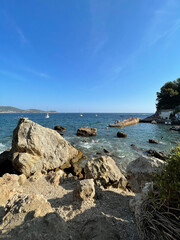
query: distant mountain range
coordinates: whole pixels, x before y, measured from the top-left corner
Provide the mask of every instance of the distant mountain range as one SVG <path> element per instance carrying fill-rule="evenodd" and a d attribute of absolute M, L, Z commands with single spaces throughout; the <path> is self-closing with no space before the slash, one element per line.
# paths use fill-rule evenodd
<path fill-rule="evenodd" d="M 54 113 L 58 113 L 55 111 L 44 111 L 37 109 L 29 109 L 25 110 L 9 106 L 0 106 L 0 113 L 47 113 L 45 112 Z"/>

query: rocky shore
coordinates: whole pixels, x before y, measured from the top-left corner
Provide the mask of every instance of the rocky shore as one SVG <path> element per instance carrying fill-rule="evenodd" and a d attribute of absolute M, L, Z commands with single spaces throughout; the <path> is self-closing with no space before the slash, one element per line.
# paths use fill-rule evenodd
<path fill-rule="evenodd" d="M 60 133 L 66 130 L 59 127 L 54 130 L 43 127 L 27 119 L 24 118 L 19 120 L 18 124 L 13 133 L 12 148 L 4 153 L 0 154 L 0 224 L 0 239 L 23 239 L 27 240 L 36 239 L 75 239 L 73 240 L 86 239 L 117 239 L 136 240 L 140 239 L 138 235 L 136 219 L 138 208 L 135 208 L 138 204 L 137 198 L 148 182 L 151 182 L 152 178 L 154 172 L 158 171 L 158 167 L 166 163 L 161 158 L 162 154 L 159 155 L 151 151 L 149 156 L 143 156 L 133 161 L 127 166 L 127 170 L 125 176 L 120 170 L 113 159 L 105 149 L 98 157 L 87 162 L 84 168 L 80 165 L 85 157 L 82 153 L 63 138 Z M 85 136 L 85 129 L 88 136 L 92 136 L 98 132 L 94 129 L 84 128 L 77 132 L 79 136 Z M 56 130 L 60 130 L 59 134 Z"/>

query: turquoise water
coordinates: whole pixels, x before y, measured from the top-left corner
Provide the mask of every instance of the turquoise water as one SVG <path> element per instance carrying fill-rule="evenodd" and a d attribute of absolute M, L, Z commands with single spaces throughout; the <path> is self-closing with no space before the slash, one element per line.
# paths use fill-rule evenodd
<path fill-rule="evenodd" d="M 180 134 L 174 131 L 173 133 L 169 130 L 170 126 L 159 124 L 140 123 L 138 124 L 125 127 L 121 130 L 128 134 L 128 138 L 117 138 L 116 135 L 120 128 L 108 128 L 108 123 L 114 123 L 115 120 L 122 120 L 131 117 L 137 117 L 144 118 L 152 114 L 123 114 L 125 113 L 104 114 L 100 113 L 97 117 L 95 113 L 85 113 L 82 118 L 79 114 L 59 113 L 57 114 L 50 114 L 50 118 L 46 119 L 44 114 L 0 114 L 0 153 L 11 147 L 12 135 L 13 131 L 17 124 L 20 117 L 28 117 L 29 119 L 38 123 L 45 127 L 54 128 L 55 125 L 60 125 L 66 127 L 67 129 L 63 137 L 76 147 L 84 152 L 84 154 L 88 156 L 88 159 L 95 157 L 97 152 L 102 152 L 105 147 L 114 157 L 117 163 L 123 168 L 131 161 L 137 157 L 139 153 L 131 148 L 130 144 L 134 144 L 138 147 L 149 149 L 152 148 L 159 151 L 168 151 L 171 147 L 175 146 L 180 139 Z M 98 132 L 96 137 L 84 138 L 75 136 L 77 129 L 84 126 L 96 127 Z M 148 143 L 149 137 L 161 141 L 161 144 L 156 145 Z M 162 136 L 164 140 L 160 140 Z"/>

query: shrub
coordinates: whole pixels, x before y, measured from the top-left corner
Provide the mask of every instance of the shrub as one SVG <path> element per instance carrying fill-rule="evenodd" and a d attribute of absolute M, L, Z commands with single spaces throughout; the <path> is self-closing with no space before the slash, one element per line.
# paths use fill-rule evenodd
<path fill-rule="evenodd" d="M 180 208 L 180 145 L 176 148 L 171 150 L 171 153 L 167 159 L 167 164 L 162 167 L 162 171 L 157 173 L 154 177 L 154 186 L 157 190 L 159 193 L 160 200 L 169 207 L 178 208 Z"/>
<path fill-rule="evenodd" d="M 154 189 L 149 194 L 142 202 L 140 206 L 140 214 L 137 220 L 137 223 L 141 239 L 146 240 L 175 240 L 180 239 L 180 146 L 176 147 L 178 148 L 172 150 L 171 153 L 167 159 L 166 164 L 162 168 L 162 170 L 155 174 L 154 179 Z"/>

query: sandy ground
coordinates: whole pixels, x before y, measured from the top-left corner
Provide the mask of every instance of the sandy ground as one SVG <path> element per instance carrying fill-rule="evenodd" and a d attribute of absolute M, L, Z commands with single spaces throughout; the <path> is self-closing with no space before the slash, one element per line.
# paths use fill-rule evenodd
<path fill-rule="evenodd" d="M 73 196 L 73 191 L 76 187 L 77 182 L 73 178 L 69 178 L 65 179 L 63 183 L 61 183 L 56 187 L 47 181 L 45 176 L 44 176 L 34 182 L 27 180 L 26 181 L 23 186 L 23 192 L 27 194 L 42 194 L 50 203 L 55 212 L 57 212 L 67 224 L 69 230 L 70 228 L 71 235 L 70 239 L 114 239 L 135 240 L 139 239 L 137 234 L 136 225 L 134 221 L 134 217 L 129 208 L 129 200 L 134 197 L 134 193 L 127 191 L 123 191 L 120 189 L 102 189 L 96 186 L 96 193 L 95 198 L 96 199 L 82 202 L 80 201 L 74 201 Z"/>

